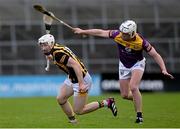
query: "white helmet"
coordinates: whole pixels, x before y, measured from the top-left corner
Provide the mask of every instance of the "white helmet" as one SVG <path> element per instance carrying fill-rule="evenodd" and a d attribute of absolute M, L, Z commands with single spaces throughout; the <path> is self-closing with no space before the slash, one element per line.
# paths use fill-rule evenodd
<path fill-rule="evenodd" d="M 53 45 L 55 42 L 54 36 L 50 34 L 47 34 L 43 35 L 43 36 L 39 38 L 38 43 L 38 44 L 43 43 L 48 43 L 48 45 Z"/>
<path fill-rule="evenodd" d="M 120 25 L 119 30 L 123 33 L 128 33 L 132 39 L 135 35 L 137 30 L 137 26 L 135 22 L 131 20 L 128 20 L 124 22 Z"/>

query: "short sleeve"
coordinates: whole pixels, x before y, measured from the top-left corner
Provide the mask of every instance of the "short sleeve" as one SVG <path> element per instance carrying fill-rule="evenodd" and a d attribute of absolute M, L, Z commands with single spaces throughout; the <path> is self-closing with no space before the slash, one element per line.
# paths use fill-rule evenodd
<path fill-rule="evenodd" d="M 141 35 L 138 33 L 138 35 L 142 38 L 143 42 L 142 44 L 143 50 L 146 50 L 144 51 L 148 52 L 152 49 L 152 45 Z"/>
<path fill-rule="evenodd" d="M 58 62 L 65 65 L 67 64 L 69 57 L 68 55 L 63 52 L 58 52 L 55 54 L 55 58 L 56 62 Z"/>
<path fill-rule="evenodd" d="M 148 52 L 152 49 L 152 45 L 145 39 L 143 39 L 143 49 L 147 52 Z"/>
<path fill-rule="evenodd" d="M 120 33 L 119 30 L 110 30 L 109 33 L 109 38 L 112 38 L 113 39 Z"/>

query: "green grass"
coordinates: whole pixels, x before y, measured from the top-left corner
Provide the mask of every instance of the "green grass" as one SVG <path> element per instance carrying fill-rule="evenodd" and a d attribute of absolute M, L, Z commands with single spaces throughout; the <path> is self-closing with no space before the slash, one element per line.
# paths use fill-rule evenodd
<path fill-rule="evenodd" d="M 134 123 L 135 119 L 135 114 L 134 110 L 133 105 L 130 101 L 123 100 L 118 94 L 106 94 L 101 96 L 95 97 L 89 97 L 89 102 L 104 99 L 110 96 L 115 97 L 117 106 L 119 111 L 117 117 L 113 117 L 109 109 L 103 108 L 97 111 L 93 112 L 89 114 L 78 116 L 77 117 L 79 123 L 76 125 L 72 125 L 68 123 L 66 117 L 61 110 L 56 102 L 55 97 L 48 97 L 26 98 L 0 98 L 0 128 L 5 128 L 3 127 L 10 128 L 12 127 L 17 128 L 86 128 L 122 128 L 127 127 L 132 128 L 140 128 L 138 127 L 147 128 L 175 128 L 180 127 L 180 93 L 144 93 L 143 95 L 144 123 L 140 125 Z"/>

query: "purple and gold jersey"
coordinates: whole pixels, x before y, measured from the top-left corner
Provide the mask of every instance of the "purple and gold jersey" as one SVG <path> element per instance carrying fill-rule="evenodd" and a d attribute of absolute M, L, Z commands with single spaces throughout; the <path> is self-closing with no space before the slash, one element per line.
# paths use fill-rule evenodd
<path fill-rule="evenodd" d="M 119 52 L 119 56 L 120 60 L 123 64 L 125 67 L 130 68 L 138 61 L 142 60 L 143 58 L 143 50 L 146 50 L 144 51 L 149 52 L 151 50 L 151 46 L 150 43 L 137 33 L 134 39 L 135 40 L 130 41 L 126 41 L 121 38 L 122 33 L 120 31 L 116 30 L 111 30 L 109 33 L 109 37 L 115 39 L 113 40 L 117 43 Z"/>
<path fill-rule="evenodd" d="M 68 59 L 71 57 L 72 58 L 78 63 L 80 64 L 82 73 L 83 73 L 83 78 L 86 75 L 87 71 L 87 70 L 84 65 L 76 55 L 67 47 L 63 45 L 57 44 L 55 44 L 50 53 L 53 57 L 54 64 L 59 67 L 59 69 L 63 70 L 63 71 L 69 75 L 69 79 L 73 82 L 71 83 L 78 83 L 78 81 L 77 77 L 73 68 L 67 66 Z"/>

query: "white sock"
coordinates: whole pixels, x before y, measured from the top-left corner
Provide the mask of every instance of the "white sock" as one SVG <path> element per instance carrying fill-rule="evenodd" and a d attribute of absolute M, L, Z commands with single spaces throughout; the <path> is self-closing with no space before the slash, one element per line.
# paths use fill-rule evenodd
<path fill-rule="evenodd" d="M 104 107 L 108 107 L 108 103 L 107 100 L 103 100 L 104 106 Z"/>

